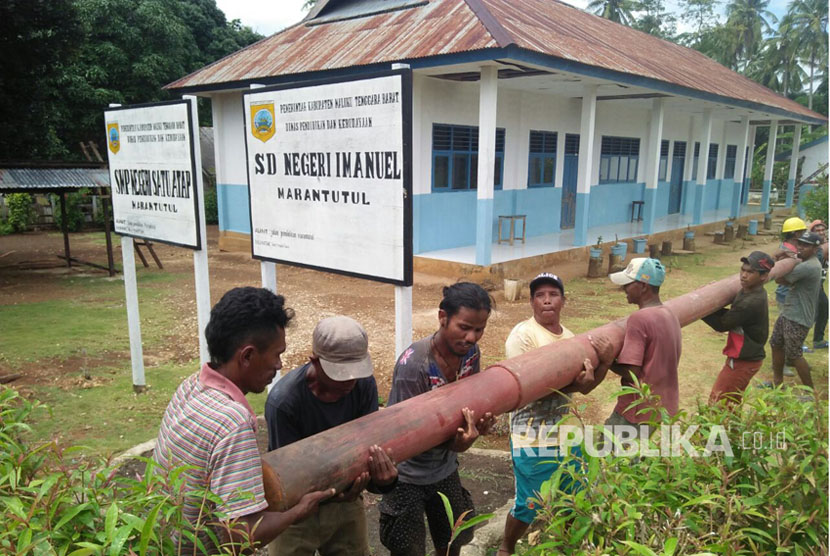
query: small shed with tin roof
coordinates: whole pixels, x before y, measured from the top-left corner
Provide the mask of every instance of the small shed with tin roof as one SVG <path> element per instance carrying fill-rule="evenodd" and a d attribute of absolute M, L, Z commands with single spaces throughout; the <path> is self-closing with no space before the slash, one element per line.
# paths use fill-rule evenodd
<path fill-rule="evenodd" d="M 64 260 L 67 267 L 71 267 L 73 263 L 86 265 L 108 271 L 112 277 L 115 273 L 107 204 L 108 190 L 110 186 L 108 170 L 106 164 L 84 164 L 31 162 L 32 163 L 0 163 L 0 194 L 20 193 L 39 194 L 53 193 L 59 196 L 61 215 L 61 227 L 64 243 L 64 256 L 58 256 Z M 108 263 L 108 267 L 71 257 L 69 235 L 67 227 L 66 194 L 85 188 L 95 190 L 102 194 L 102 208 L 104 215 Z"/>
<path fill-rule="evenodd" d="M 755 129 L 768 125 L 773 145 L 778 127 L 825 123 L 827 118 L 722 66 L 698 52 L 615 23 L 555 0 L 320 0 L 304 20 L 166 86 L 177 92 L 211 97 L 213 104 L 221 246 L 249 249 L 250 233 L 241 92 L 250 87 L 365 74 L 407 63 L 413 72 L 413 244 L 415 257 L 442 259 L 483 266 L 591 244 L 599 235 L 629 237 L 768 211 L 773 158 L 768 157 L 761 206 L 746 205 Z M 498 240 L 500 216 L 525 215 L 526 241 L 505 245 Z M 497 137 L 479 145 L 479 135 Z"/>

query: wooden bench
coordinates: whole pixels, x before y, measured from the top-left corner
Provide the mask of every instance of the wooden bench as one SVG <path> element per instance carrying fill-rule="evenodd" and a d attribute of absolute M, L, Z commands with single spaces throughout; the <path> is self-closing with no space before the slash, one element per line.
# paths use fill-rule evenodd
<path fill-rule="evenodd" d="M 500 215 L 498 223 L 498 244 L 504 242 L 513 245 L 515 239 L 521 239 L 521 241 L 524 245 L 526 238 L 526 215 Z M 520 220 L 522 224 L 522 233 L 520 237 L 516 237 L 515 232 L 515 223 Z M 503 239 L 503 232 L 502 234 L 503 224 L 509 220 L 509 237 Z"/>
<path fill-rule="evenodd" d="M 635 207 L 638 209 L 636 221 L 642 221 L 643 219 L 642 213 L 644 204 L 644 201 L 632 201 L 631 212 L 631 222 L 635 222 L 635 217 L 634 215 L 635 211 Z"/>

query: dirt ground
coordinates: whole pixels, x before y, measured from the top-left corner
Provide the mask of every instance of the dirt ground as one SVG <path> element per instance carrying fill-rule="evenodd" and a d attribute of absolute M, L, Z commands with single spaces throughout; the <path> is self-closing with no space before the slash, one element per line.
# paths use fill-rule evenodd
<path fill-rule="evenodd" d="M 322 318 L 337 314 L 346 314 L 361 322 L 368 332 L 380 395 L 385 399 L 389 390 L 396 355 L 394 351 L 394 288 L 390 285 L 284 265 L 277 265 L 277 287 L 296 314 L 288 330 L 288 347 L 283 359 L 284 369 L 289 370 L 305 363 L 309 354 L 311 335 L 314 325 Z M 0 304 L 34 303 L 72 295 L 71 290 L 56 287 L 57 278 L 68 275 L 106 275 L 101 270 L 77 265 L 68 270 L 56 256 L 63 253 L 63 240 L 60 234 L 35 232 L 0 237 Z M 159 361 L 186 362 L 198 357 L 197 326 L 192 255 L 189 250 L 155 243 L 155 249 L 166 271 L 181 277 L 165 294 L 169 304 L 180 308 L 181 315 L 164 346 L 144 353 L 148 365 Z M 208 226 L 208 236 L 211 300 L 214 304 L 226 290 L 236 286 L 261 284 L 260 264 L 247 253 L 219 252 L 218 247 L 218 231 L 216 226 Z M 515 324 L 530 316 L 526 290 L 523 299 L 513 302 L 505 301 L 500 286 L 497 290 L 494 284 L 484 284 L 496 300 L 496 309 L 489 319 L 486 333 L 480 343 L 484 366 L 502 359 L 504 339 Z M 437 329 L 437 308 L 443 286 L 454 283 L 456 279 L 416 273 L 413 288 L 413 339 L 424 337 Z M 19 387 L 40 380 L 42 369 L 47 368 L 75 376 L 82 364 L 129 362 L 129 351 L 107 353 L 102 361 L 91 361 L 75 356 L 45 365 L 33 365 L 15 385 Z M 74 257 L 106 266 L 106 252 L 101 232 L 94 241 L 88 234 L 71 236 L 71 253 Z M 565 280 L 584 273 L 585 263 L 571 263 L 556 270 Z M 158 272 L 150 257 L 146 255 L 151 267 L 138 272 Z M 121 258 L 120 248 L 116 245 L 115 260 L 120 266 Z M 9 372 L 0 360 L 0 376 Z M 497 441 L 493 447 L 504 447 L 506 443 Z"/>
<path fill-rule="evenodd" d="M 297 313 L 288 330 L 288 347 L 283 359 L 285 371 L 305 364 L 309 354 L 312 329 L 319 319 L 336 314 L 346 314 L 360 321 L 368 331 L 380 396 L 387 398 L 396 355 L 394 351 L 394 288 L 390 285 L 288 266 L 277 265 L 278 290 Z M 45 301 L 73 295 L 72 290 L 62 285 L 60 278 L 67 276 L 104 275 L 101 271 L 82 266 L 67 269 L 55 255 L 63 253 L 63 239 L 58 233 L 28 233 L 0 237 L 0 305 Z M 186 249 L 156 244 L 156 252 L 174 280 L 163 284 L 165 303 L 177 308 L 178 316 L 163 344 L 145 352 L 146 365 L 164 361 L 184 363 L 198 359 L 198 348 L 192 253 Z M 479 512 L 485 513 L 505 504 L 512 495 L 513 483 L 509 460 L 464 454 L 461 458 L 462 480 L 471 492 Z M 103 365 L 129 367 L 129 350 L 113 350 L 91 359 L 75 355 L 38 361 L 21 368 L 5 368 L 0 356 L 0 376 L 20 372 L 24 375 L 13 385 L 23 389 L 45 379 L 45 373 L 49 372 L 49 380 L 77 381 L 80 368 Z M 210 225 L 208 235 L 211 299 L 213 304 L 231 287 L 260 284 L 260 265 L 246 253 L 219 252 L 218 247 L 218 229 Z M 497 304 L 481 343 L 483 367 L 502 359 L 504 340 L 514 325 L 530 316 L 526 287 L 522 299 L 513 302 L 505 301 L 500 285 L 484 284 L 490 289 Z M 416 274 L 413 290 L 413 339 L 423 338 L 437 328 L 437 307 L 443 286 L 453 283 L 457 279 Z M 72 256 L 106 265 L 106 254 L 102 233 L 72 236 Z M 614 402 L 597 395 L 589 399 L 583 415 L 587 423 L 600 423 L 610 412 Z M 568 300 L 566 315 L 596 315 L 596 303 L 590 299 Z M 377 537 L 377 497 L 368 494 L 366 501 L 375 553 L 382 553 Z M 565 280 L 584 276 L 588 261 L 570 263 L 555 269 Z M 477 447 L 507 449 L 504 418 L 501 423 L 501 433 L 479 442 Z M 720 249 L 731 261 L 736 255 L 721 246 L 712 246 L 711 239 L 702 237 L 698 241 L 698 251 Z M 770 235 L 757 248 L 772 249 L 777 241 Z M 115 261 L 121 263 L 120 249 L 116 244 Z M 152 266 L 139 273 L 162 272 Z M 156 434 L 147 430 L 148 440 Z"/>

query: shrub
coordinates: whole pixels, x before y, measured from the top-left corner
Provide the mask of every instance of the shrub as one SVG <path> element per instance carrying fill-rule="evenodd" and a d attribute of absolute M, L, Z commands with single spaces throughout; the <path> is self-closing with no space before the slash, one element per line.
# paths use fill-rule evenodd
<path fill-rule="evenodd" d="M 29 447 L 25 439 L 29 428 L 26 422 L 33 412 L 45 407 L 22 398 L 12 389 L 0 387 L 0 506 L 0 550 L 0 554 L 69 555 L 74 556 L 136 554 L 185 554 L 170 535 L 175 531 L 188 540 L 207 535 L 215 539 L 215 534 L 203 527 L 199 530 L 185 521 L 181 511 L 181 497 L 197 497 L 206 509 L 206 502 L 215 498 L 210 492 L 183 492 L 185 467 L 173 470 L 168 474 L 145 472 L 141 478 L 128 477 L 120 466 L 102 458 L 83 458 L 76 447 L 65 449 L 54 442 Z M 223 516 L 204 510 L 205 522 L 216 522 Z M 242 547 L 223 547 L 221 554 L 238 553 Z M 143 459 L 149 470 L 154 465 L 152 460 Z"/>
<path fill-rule="evenodd" d="M 82 191 L 65 194 L 67 222 L 67 231 L 72 232 L 77 232 L 82 229 L 84 222 L 84 215 L 80 205 L 86 195 L 86 191 Z M 53 194 L 51 197 L 56 208 L 53 215 L 53 219 L 58 229 L 62 230 L 62 224 L 63 218 L 60 206 L 60 200 L 59 196 Z"/>
<path fill-rule="evenodd" d="M 814 220 L 819 219 L 828 222 L 828 203 L 830 202 L 828 198 L 828 175 L 824 174 L 817 179 L 817 186 L 806 194 L 803 201 L 803 206 L 808 220 Z"/>
<path fill-rule="evenodd" d="M 9 214 L 7 221 L 13 232 L 22 232 L 27 230 L 29 226 L 33 223 L 35 215 L 32 196 L 27 193 L 13 193 L 6 196 Z"/>
<path fill-rule="evenodd" d="M 542 543 L 531 550 L 535 553 L 596 554 L 769 554 L 779 552 L 801 555 L 827 553 L 828 513 L 827 404 L 819 401 L 803 402 L 804 390 L 754 390 L 733 412 L 723 406 L 700 406 L 696 415 L 678 415 L 673 422 L 683 431 L 698 427 L 690 443 L 702 449 L 717 425 L 728 440 L 733 455 L 714 450 L 709 457 L 659 456 L 639 458 L 616 456 L 598 457 L 569 455 L 564 459 L 582 465 L 582 471 L 574 472 L 572 466 L 563 464 L 541 490 Z M 573 493 L 557 492 L 558 485 L 569 474 L 584 485 Z M 663 430 L 652 435 L 651 446 L 659 448 Z M 665 414 L 663 423 L 672 422 Z"/>
<path fill-rule="evenodd" d="M 216 187 L 206 187 L 205 192 L 204 206 L 206 222 L 208 224 L 218 224 L 218 210 L 217 191 Z"/>

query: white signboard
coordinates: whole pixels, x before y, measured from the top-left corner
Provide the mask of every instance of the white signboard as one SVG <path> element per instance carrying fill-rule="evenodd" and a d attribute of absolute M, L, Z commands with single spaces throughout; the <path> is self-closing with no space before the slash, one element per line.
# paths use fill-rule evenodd
<path fill-rule="evenodd" d="M 412 284 L 411 197 L 411 76 L 408 70 L 398 70 L 351 80 L 257 89 L 244 94 L 244 106 L 253 256 L 257 258 L 319 269 L 403 285 Z"/>
<path fill-rule="evenodd" d="M 201 249 L 197 207 L 196 182 L 196 169 L 193 142 L 190 101 L 184 100 L 164 103 L 109 109 L 105 113 L 114 227 L 119 234 L 197 249 Z"/>

